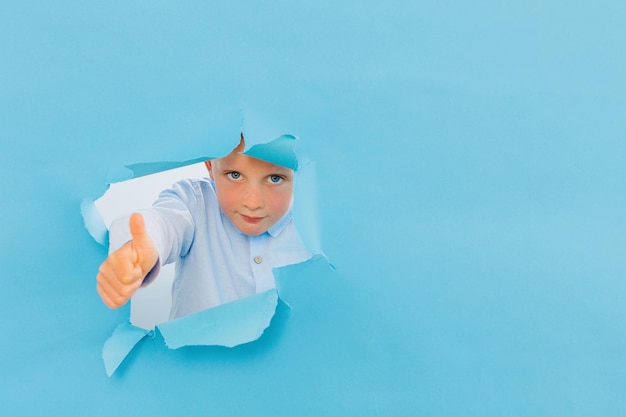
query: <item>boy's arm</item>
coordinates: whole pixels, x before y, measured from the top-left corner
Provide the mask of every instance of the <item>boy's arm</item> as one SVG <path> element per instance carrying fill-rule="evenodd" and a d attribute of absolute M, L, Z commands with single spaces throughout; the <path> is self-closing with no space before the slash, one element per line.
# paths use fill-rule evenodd
<path fill-rule="evenodd" d="M 145 277 L 157 263 L 159 256 L 153 242 L 147 234 L 142 214 L 135 213 L 130 217 L 129 224 L 132 239 L 113 252 L 109 256 L 100 267 L 97 277 L 97 290 L 104 303 L 111 308 L 116 308 L 125 304 L 141 285 Z"/>
<path fill-rule="evenodd" d="M 102 264 L 98 277 L 98 292 L 106 305 L 115 308 L 125 304 L 145 281 L 146 275 L 154 269 L 148 278 L 149 280 L 158 274 L 159 264 L 167 264 L 173 262 L 189 250 L 194 235 L 194 223 L 190 208 L 195 206 L 197 197 L 191 181 L 181 181 L 169 189 L 162 192 L 152 208 L 133 214 L 130 219 L 124 218 L 114 221 L 110 227 L 110 245 L 109 258 Z M 139 242 L 149 242 L 149 244 L 141 247 L 151 247 L 154 252 L 147 258 L 151 261 L 139 268 L 132 261 L 134 256 L 132 251 L 136 236 L 143 237 Z M 134 230 L 134 226 L 140 226 Z"/>

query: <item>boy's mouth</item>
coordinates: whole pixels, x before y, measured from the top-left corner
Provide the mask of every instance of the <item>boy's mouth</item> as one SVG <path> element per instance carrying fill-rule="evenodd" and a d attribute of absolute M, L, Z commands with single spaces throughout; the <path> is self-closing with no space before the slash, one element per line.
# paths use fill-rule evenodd
<path fill-rule="evenodd" d="M 266 217 L 253 217 L 244 215 L 240 213 L 240 215 L 246 223 L 256 224 L 263 220 Z"/>

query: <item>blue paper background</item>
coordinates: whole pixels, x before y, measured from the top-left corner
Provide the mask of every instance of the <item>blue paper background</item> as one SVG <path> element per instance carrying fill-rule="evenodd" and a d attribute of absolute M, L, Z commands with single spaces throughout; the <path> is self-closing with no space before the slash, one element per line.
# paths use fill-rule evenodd
<path fill-rule="evenodd" d="M 6 415 L 236 415 L 623 416 L 626 412 L 626 279 L 626 6 L 620 1 L 518 1 L 258 2 L 197 1 L 79 2 L 8 1 L 0 5 L 1 266 L 0 402 Z M 95 290 L 95 273 L 106 252 L 84 230 L 79 208 L 82 198 L 102 195 L 110 169 L 134 162 L 189 159 L 215 153 L 211 138 L 238 137 L 243 109 L 245 129 L 267 140 L 283 133 L 297 133 L 310 158 L 317 162 L 323 249 L 338 269 L 334 272 L 321 262 L 288 270 L 291 311 L 282 303 L 272 326 L 260 341 L 233 349 L 200 347 L 169 351 L 158 338 L 144 340 L 110 380 L 101 361 L 102 345 L 115 327 L 129 316 L 127 307 L 113 312 L 100 303 Z"/>

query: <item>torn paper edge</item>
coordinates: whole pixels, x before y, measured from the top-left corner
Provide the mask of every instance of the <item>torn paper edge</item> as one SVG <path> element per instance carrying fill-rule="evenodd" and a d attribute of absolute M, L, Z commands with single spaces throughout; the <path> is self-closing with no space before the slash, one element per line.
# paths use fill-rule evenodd
<path fill-rule="evenodd" d="M 108 230 L 93 200 L 86 198 L 82 200 L 80 208 L 83 219 L 84 226 L 95 241 L 102 245 L 107 246 L 108 242 Z"/>
<path fill-rule="evenodd" d="M 132 176 L 129 178 L 124 178 L 122 181 L 158 173 L 206 161 L 215 158 L 209 157 L 200 157 L 180 162 L 176 161 L 165 161 L 157 162 L 137 163 L 124 166 L 130 171 Z"/>
<path fill-rule="evenodd" d="M 115 372 L 127 356 L 133 349 L 144 337 L 151 332 L 134 326 L 128 322 L 124 322 L 118 326 L 104 344 L 102 354 L 106 372 L 109 377 Z"/>
<path fill-rule="evenodd" d="M 254 341 L 260 338 L 269 326 L 275 314 L 278 303 L 278 292 L 275 288 L 264 292 L 227 303 L 174 320 L 162 323 L 155 327 L 162 335 L 166 346 L 170 349 L 177 349 L 187 346 L 224 346 L 230 348 Z M 126 322 L 119 325 L 105 343 L 102 355 L 107 375 L 112 376 L 127 356 L 140 341 L 152 332 Z"/>
<path fill-rule="evenodd" d="M 279 298 L 277 288 L 268 291 L 228 303 L 175 320 L 162 323 L 155 326 L 163 335 L 167 348 L 176 349 L 184 346 L 203 345 L 232 347 L 257 340 L 269 326 L 275 314 Z M 152 331 L 139 328 L 126 321 L 118 326 L 103 347 L 103 358 L 107 375 L 111 376 L 137 344 Z M 255 145 L 243 153 L 249 156 L 296 170 L 300 168 L 295 151 L 296 136 L 290 135 L 283 135 L 269 142 Z M 181 162 L 168 161 L 131 164 L 109 175 L 109 184 L 120 182 L 212 159 L 207 156 Z M 93 201 L 85 198 L 81 204 L 81 211 L 86 228 L 95 240 L 102 245 L 107 245 L 108 231 L 104 222 Z M 308 262 L 320 256 L 327 259 L 321 250 L 319 234 L 312 236 L 305 232 L 309 240 L 300 232 L 305 244 L 314 256 L 305 262 Z M 200 326 L 207 331 L 222 330 L 221 335 L 199 333 L 195 326 Z M 272 152 L 276 147 L 280 148 L 284 157 L 276 158 Z M 257 319 L 246 327 L 243 322 L 251 317 Z M 314 168 L 307 177 L 315 183 L 315 173 Z M 239 313 L 234 320 L 229 316 L 233 313 Z M 241 334 L 234 338 L 232 329 Z M 230 318 L 224 322 L 222 315 Z M 315 167 L 310 161 L 307 166 Z M 224 325 L 228 322 L 231 327 Z M 260 310 L 252 314 L 255 309 Z"/>
<path fill-rule="evenodd" d="M 295 144 L 297 140 L 297 136 L 285 134 L 285 135 L 280 136 L 269 142 L 255 145 L 242 153 L 242 154 L 274 164 L 282 166 L 297 171 L 299 167 L 298 160 L 295 150 Z"/>
<path fill-rule="evenodd" d="M 176 349 L 186 346 L 196 346 L 200 345 L 232 347 L 257 340 L 269 326 L 275 313 L 278 302 L 278 293 L 275 288 L 267 291 L 233 301 L 187 316 L 160 324 L 156 326 L 165 340 L 166 346 L 171 349 Z"/>
<path fill-rule="evenodd" d="M 224 346 L 230 348 L 257 340 L 261 337 L 269 326 L 276 313 L 279 298 L 289 309 L 293 308 L 288 294 L 281 294 L 286 290 L 282 284 L 283 278 L 279 272 L 276 276 L 276 288 L 257 294 L 227 303 L 177 319 L 159 324 L 154 328 L 162 334 L 167 349 L 177 349 L 188 346 Z M 146 330 L 125 322 L 118 326 L 105 344 L 102 355 L 108 377 L 114 373 L 137 344 L 153 331 Z M 336 269 L 325 255 L 316 255 L 301 263 L 275 269 L 279 270 L 293 266 L 322 261 L 332 269 Z"/>

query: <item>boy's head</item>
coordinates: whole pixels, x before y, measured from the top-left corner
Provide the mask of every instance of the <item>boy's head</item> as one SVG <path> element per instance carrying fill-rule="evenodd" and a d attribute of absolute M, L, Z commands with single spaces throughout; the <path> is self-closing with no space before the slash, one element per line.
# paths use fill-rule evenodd
<path fill-rule="evenodd" d="M 283 217 L 290 208 L 293 200 L 294 176 L 294 171 L 283 166 L 274 164 L 242 154 L 246 145 L 242 136 L 239 145 L 228 155 L 220 159 L 210 160 L 205 162 L 208 169 L 210 178 L 214 180 L 219 204 L 221 209 L 240 232 L 249 235 L 258 235 L 264 233 Z"/>

